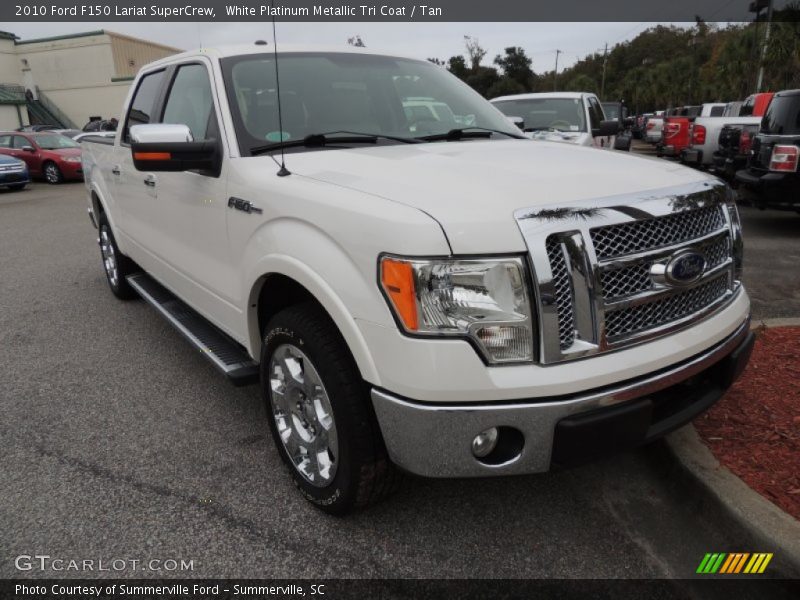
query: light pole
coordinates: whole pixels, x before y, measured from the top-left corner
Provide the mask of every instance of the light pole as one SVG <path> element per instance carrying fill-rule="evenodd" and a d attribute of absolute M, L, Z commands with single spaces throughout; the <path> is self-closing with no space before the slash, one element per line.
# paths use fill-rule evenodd
<path fill-rule="evenodd" d="M 558 62 L 559 54 L 562 52 L 558 49 L 556 49 L 555 67 L 554 74 L 554 86 L 553 90 L 557 92 L 557 78 Z"/>
<path fill-rule="evenodd" d="M 767 11 L 767 21 L 759 68 L 756 88 L 756 92 L 761 92 L 764 72 L 764 65 L 766 58 L 767 51 L 770 34 L 772 14 L 773 14 L 773 1 L 769 0 Z"/>

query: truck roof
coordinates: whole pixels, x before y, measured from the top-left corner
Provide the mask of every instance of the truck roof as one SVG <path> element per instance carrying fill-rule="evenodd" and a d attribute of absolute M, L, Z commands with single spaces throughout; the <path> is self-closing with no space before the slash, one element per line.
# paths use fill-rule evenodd
<path fill-rule="evenodd" d="M 581 98 L 585 95 L 595 95 L 587 92 L 546 92 L 542 93 L 527 93 L 510 95 L 493 98 L 491 102 L 510 100 L 528 99 L 547 98 L 572 98 L 577 99 Z"/>
<path fill-rule="evenodd" d="M 202 56 L 208 56 L 220 59 L 233 56 L 260 54 L 272 54 L 276 51 L 271 41 L 266 41 L 262 44 L 254 42 L 247 44 L 239 44 L 212 46 L 188 51 L 166 57 L 148 64 L 148 66 L 162 65 Z M 383 52 L 363 47 L 358 47 L 347 45 L 325 45 L 291 44 L 277 43 L 277 54 L 300 53 L 340 53 L 387 56 L 425 62 L 424 60 L 389 52 Z"/>

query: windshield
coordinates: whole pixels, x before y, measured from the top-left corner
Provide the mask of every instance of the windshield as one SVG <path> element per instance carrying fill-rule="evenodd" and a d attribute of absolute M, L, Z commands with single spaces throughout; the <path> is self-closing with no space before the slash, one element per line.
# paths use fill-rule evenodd
<path fill-rule="evenodd" d="M 251 148 L 268 143 L 303 139 L 308 135 L 341 132 L 412 138 L 446 133 L 456 128 L 477 127 L 498 130 L 518 137 L 519 131 L 476 92 L 442 68 L 429 62 L 382 56 L 344 53 L 286 53 L 279 56 L 279 67 L 283 134 L 278 123 L 277 95 L 273 55 L 263 54 L 230 57 L 222 61 L 225 84 L 243 155 L 248 155 Z M 295 150 L 309 150 L 301 146 Z"/>
<path fill-rule="evenodd" d="M 534 98 L 530 99 L 505 100 L 494 102 L 495 106 L 501 110 L 505 115 L 523 118 L 525 130 L 555 129 L 560 131 L 579 132 L 586 132 L 586 123 L 584 107 L 580 98 Z"/>
<path fill-rule="evenodd" d="M 783 135 L 794 135 L 800 133 L 800 94 L 783 96 L 774 96 L 761 122 L 761 132 L 768 134 Z"/>
<path fill-rule="evenodd" d="M 73 148 L 80 148 L 79 144 L 73 140 L 63 135 L 57 134 L 53 134 L 51 135 L 38 135 L 34 137 L 36 144 L 41 148 L 50 150 L 54 149 Z"/>

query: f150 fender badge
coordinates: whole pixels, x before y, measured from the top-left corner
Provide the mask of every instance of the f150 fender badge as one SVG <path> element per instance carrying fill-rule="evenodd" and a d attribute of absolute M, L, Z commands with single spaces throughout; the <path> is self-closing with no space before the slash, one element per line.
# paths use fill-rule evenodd
<path fill-rule="evenodd" d="M 674 255 L 665 263 L 654 263 L 650 270 L 650 275 L 655 282 L 674 286 L 684 286 L 698 281 L 706 271 L 707 259 L 700 251 L 693 249 L 686 249 Z"/>
<path fill-rule="evenodd" d="M 263 212 L 262 209 L 255 206 L 249 201 L 240 198 L 234 197 L 230 197 L 228 201 L 228 207 L 247 213 L 251 213 L 260 214 Z"/>

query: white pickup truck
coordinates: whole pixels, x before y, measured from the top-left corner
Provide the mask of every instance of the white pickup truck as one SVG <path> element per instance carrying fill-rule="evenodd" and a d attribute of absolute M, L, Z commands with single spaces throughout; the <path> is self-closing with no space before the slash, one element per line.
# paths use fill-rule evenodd
<path fill-rule="evenodd" d="M 564 142 L 582 146 L 597 147 L 613 147 L 615 135 L 619 132 L 621 122 L 616 119 L 607 119 L 602 105 L 596 95 L 583 92 L 547 92 L 518 94 L 493 98 L 490 102 L 526 132 L 531 139 L 549 141 Z"/>
<path fill-rule="evenodd" d="M 130 91 L 116 139 L 85 141 L 83 157 L 90 216 L 98 229 L 102 262 L 112 292 L 121 298 L 143 297 L 237 385 L 260 382 L 276 447 L 304 496 L 326 512 L 343 513 L 378 500 L 395 486 L 402 471 L 436 478 L 534 473 L 646 443 L 686 423 L 713 404 L 742 371 L 752 346 L 748 297 L 740 282 L 742 245 L 738 215 L 729 189 L 717 179 L 681 166 L 652 159 L 526 139 L 498 110 L 446 71 L 426 61 L 376 54 L 364 49 L 270 48 L 262 43 L 179 54 L 142 67 Z M 421 97 L 450 108 L 414 122 L 404 102 Z"/>

